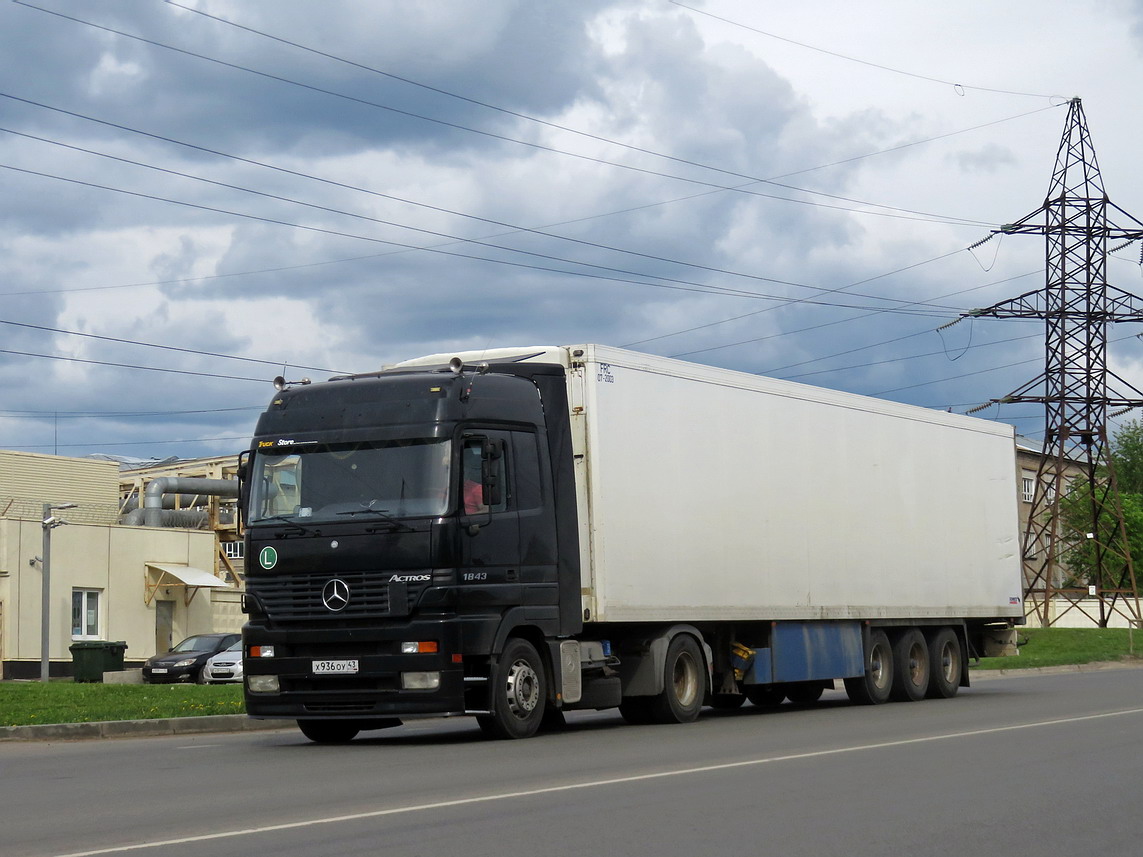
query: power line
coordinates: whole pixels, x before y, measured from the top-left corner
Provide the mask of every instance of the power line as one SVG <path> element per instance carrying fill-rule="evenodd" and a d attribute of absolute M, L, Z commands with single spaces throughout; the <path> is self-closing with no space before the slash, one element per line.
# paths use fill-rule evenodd
<path fill-rule="evenodd" d="M 247 381 L 265 384 L 266 378 L 253 378 L 185 370 L 145 366 L 139 365 L 95 360 L 61 355 L 44 354 L 5 349 L 0 349 L 0 353 L 28 357 L 128 369 L 169 373 L 174 374 L 230 380 Z"/>
<path fill-rule="evenodd" d="M 775 197 L 738 187 L 719 185 L 715 183 L 566 151 L 533 142 L 510 137 L 431 117 L 273 74 L 216 58 L 79 18 L 19 0 L 12 0 L 16 4 L 103 31 L 208 62 L 321 94 L 459 130 L 552 153 L 644 174 L 763 197 L 798 202 L 785 197 Z M 973 223 L 959 219 L 848 198 L 817 191 L 785 185 L 777 185 L 787 189 L 860 205 L 866 205 L 911 215 L 916 218 L 948 223 L 958 222 L 964 225 L 989 226 L 983 223 Z M 699 165 L 704 169 L 747 180 L 751 183 L 779 184 L 765 179 L 707 165 Z M 865 212 L 885 216 L 894 216 L 883 212 Z"/>
<path fill-rule="evenodd" d="M 443 250 L 438 247 L 427 247 L 314 226 L 164 197 L 52 174 L 1 163 L 0 168 L 16 172 L 140 198 L 183 206 L 194 209 L 329 235 L 412 249 L 448 256 L 520 268 L 607 281 L 628 283 L 655 288 L 769 300 L 788 301 L 787 297 L 725 287 L 566 259 L 546 254 L 488 245 L 503 250 L 579 266 L 645 278 L 637 280 L 548 267 Z M 940 310 L 959 312 L 960 308 L 937 308 L 931 313 L 879 307 L 881 311 L 933 317 L 941 316 Z M 802 303 L 853 309 L 871 309 L 866 306 L 801 299 Z M 772 278 L 754 277 L 767 282 L 820 291 L 820 287 Z M 854 294 L 859 297 L 912 305 L 899 299 Z M 651 278 L 662 282 L 648 282 Z"/>
<path fill-rule="evenodd" d="M 766 374 L 771 374 L 841 356 L 872 348 L 878 347 L 933 332 L 932 328 L 927 328 L 921 331 L 892 339 L 855 348 L 774 368 L 767 370 Z M 939 296 L 933 300 L 941 300 L 979 290 L 1043 272 L 1039 270 L 1017 275 L 963 290 Z M 826 326 L 854 321 L 870 317 L 871 313 L 857 316 L 802 330 L 796 332 L 803 332 Z"/>
<path fill-rule="evenodd" d="M 42 137 L 0 127 L 3 132 L 131 165 L 262 197 L 339 215 L 446 239 L 451 243 L 464 243 L 552 260 L 634 275 L 670 280 L 659 276 L 596 265 L 493 243 L 480 239 L 468 238 L 339 209 L 215 180 Z M 531 232 L 590 247 L 634 256 L 643 259 L 677 265 L 714 273 L 720 273 L 758 281 L 776 283 L 823 291 L 831 290 L 771 278 L 614 247 L 595 242 L 544 233 L 521 227 L 511 227 L 517 231 Z M 851 293 L 858 296 L 881 300 L 880 296 Z M 459 216 L 472 217 L 455 212 L 449 212 Z M 503 226 L 511 225 L 497 222 Z"/>
<path fill-rule="evenodd" d="M 178 439 L 147 441 L 94 442 L 74 443 L 63 443 L 20 445 L 4 445 L 0 448 L 12 450 L 30 450 L 52 448 L 74 448 L 78 447 L 89 448 L 119 447 L 128 446 L 143 446 L 206 443 L 210 443 L 222 441 L 240 441 L 244 444 L 249 443 L 249 436 L 219 436 L 208 438 Z"/>
<path fill-rule="evenodd" d="M 1057 98 L 1061 96 L 1007 90 L 969 85 L 924 75 L 895 68 L 835 52 L 759 29 L 674 0 L 667 0 L 672 4 L 698 14 L 774 39 L 806 49 L 851 62 L 908 77 L 949 86 L 958 91 L 969 90 L 992 93 L 1037 98 Z"/>
<path fill-rule="evenodd" d="M 542 119 L 405 77 L 279 36 L 171 0 L 164 0 L 167 4 L 231 27 L 340 63 L 415 87 L 500 113 L 572 134 L 684 165 L 713 171 L 739 178 L 747 178 L 754 182 L 771 184 L 788 189 L 810 193 L 822 193 L 781 183 L 774 178 L 764 179 L 652 150 Z M 844 197 L 823 194 L 831 198 L 849 201 L 855 201 Z"/>
<path fill-rule="evenodd" d="M 977 371 L 969 372 L 962 374 L 892 389 L 869 394 L 874 397 L 879 397 L 895 393 L 918 388 L 979 375 L 994 371 L 1026 365 L 1043 361 L 1043 358 L 1036 358 L 1029 360 L 1025 360 Z M 1108 339 L 1108 344 L 1133 338 L 1132 334 L 1118 339 Z"/>
<path fill-rule="evenodd" d="M 109 122 L 89 116 L 5 93 L 0 93 L 4 97 L 40 108 L 57 112 L 99 124 L 181 146 L 218 156 L 292 175 L 348 189 L 398 201 L 404 203 L 428 208 L 432 210 L 486 222 L 512 229 L 514 231 L 523 231 L 598 248 L 624 253 L 643 256 L 658 261 L 664 261 L 682 265 L 686 265 L 712 271 L 757 279 L 760 279 L 752 275 L 706 266 L 702 266 L 676 260 L 670 260 L 650 254 L 640 254 L 620 248 L 611 247 L 594 242 L 588 242 L 578 239 L 574 239 L 541 230 L 551 227 L 533 228 L 516 226 L 516 225 L 442 208 L 358 187 L 337 182 L 269 164 L 244 158 L 228 153 L 177 140 L 115 123 Z M 104 157 L 112 158 L 117 157 L 102 153 L 39 137 L 5 129 L 13 133 L 50 143 L 56 145 L 64 146 Z M 125 159 L 119 159 L 134 164 L 153 169 L 163 170 L 164 168 L 156 167 Z M 210 180 L 172 171 L 164 170 L 175 174 L 208 182 L 212 180 Z M 846 291 L 854 286 L 878 278 L 874 277 L 845 287 Z M 814 288 L 821 292 L 834 291 L 826 288 L 805 286 L 807 288 Z M 685 199 L 693 199 L 716 191 L 711 191 L 703 194 L 682 198 Z M 578 222 L 600 216 L 608 215 L 597 215 L 590 218 L 582 218 L 576 221 L 568 222 Z M 633 209 L 626 209 L 627 212 L 651 206 L 640 206 Z M 465 241 L 470 239 L 458 239 L 456 241 Z M 376 258 L 367 256 L 358 258 Z M 913 267 L 924 263 L 916 263 Z M 95 287 L 99 288 L 114 288 L 112 287 Z M 897 273 L 905 268 L 891 273 Z M 769 278 L 760 278 L 764 280 L 769 280 Z M 251 193 L 260 193 L 255 190 Z M 562 223 L 555 226 L 566 225 Z M 655 205 L 667 203 L 656 203 Z M 878 276 L 888 276 L 884 274 Z M 905 145 L 914 145 L 914 143 Z"/>
<path fill-rule="evenodd" d="M 0 319 L 0 324 L 41 331 L 104 341 L 176 352 L 273 366 L 283 366 L 283 361 L 271 361 L 207 351 L 145 342 L 127 339 L 81 332 L 9 320 Z M 293 368 L 313 371 L 328 372 L 332 374 L 346 374 L 341 370 L 326 369 L 319 367 L 304 366 L 288 363 Z"/>
<path fill-rule="evenodd" d="M 225 408 L 178 410 L 123 411 L 12 411 L 0 410 L 0 419 L 39 419 L 48 418 L 71 419 L 104 418 L 127 418 L 192 415 L 260 411 L 264 409 L 262 405 Z"/>
<path fill-rule="evenodd" d="M 907 360 L 918 359 L 946 354 L 944 350 L 919 354 L 907 355 L 859 364 L 854 364 L 792 375 L 783 376 L 783 380 L 793 380 L 823 374 L 828 374 L 902 362 Z M 1014 342 L 1039 338 L 1039 334 L 1032 334 L 1025 336 L 1012 338 L 968 346 L 965 350 L 972 350 L 1000 345 L 1007 345 Z"/>

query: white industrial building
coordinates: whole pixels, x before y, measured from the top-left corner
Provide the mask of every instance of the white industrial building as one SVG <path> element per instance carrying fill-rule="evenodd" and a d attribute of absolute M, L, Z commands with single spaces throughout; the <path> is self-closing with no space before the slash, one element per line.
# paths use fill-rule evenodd
<path fill-rule="evenodd" d="M 196 499 L 207 524 L 168 519 L 158 526 L 137 523 L 127 514 L 123 497 L 148 481 L 136 471 L 124 479 L 116 462 L 0 450 L 0 659 L 4 678 L 33 678 L 40 675 L 43 602 L 42 597 L 44 538 L 50 538 L 49 647 L 51 675 L 71 675 L 71 645 L 82 640 L 126 641 L 126 665 L 136 664 L 192 633 L 241 630 L 240 575 L 214 527 L 219 518 L 217 497 Z M 44 505 L 51 504 L 50 517 L 67 525 L 45 526 Z M 221 529 L 233 531 L 232 521 Z"/>

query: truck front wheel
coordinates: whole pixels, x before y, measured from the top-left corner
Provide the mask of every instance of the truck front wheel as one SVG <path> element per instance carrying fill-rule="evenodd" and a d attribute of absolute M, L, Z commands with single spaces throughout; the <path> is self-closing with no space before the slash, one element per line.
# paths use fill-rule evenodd
<path fill-rule="evenodd" d="M 544 718 L 547 693 L 547 681 L 543 664 L 535 648 L 526 640 L 517 638 L 509 641 L 499 659 L 494 672 L 492 687 L 491 714 L 478 716 L 478 721 L 483 731 L 496 738 L 513 739 L 530 737 L 537 732 Z"/>
<path fill-rule="evenodd" d="M 704 660 L 695 639 L 687 634 L 679 634 L 673 638 L 668 646 L 664 668 L 664 690 L 654 698 L 651 707 L 655 721 L 659 723 L 685 723 L 697 720 L 705 695 Z"/>
<path fill-rule="evenodd" d="M 315 743 L 327 743 L 331 744 L 346 743 L 352 740 L 360 730 L 356 724 L 348 721 L 326 720 L 298 720 L 297 723 L 304 736 Z"/>

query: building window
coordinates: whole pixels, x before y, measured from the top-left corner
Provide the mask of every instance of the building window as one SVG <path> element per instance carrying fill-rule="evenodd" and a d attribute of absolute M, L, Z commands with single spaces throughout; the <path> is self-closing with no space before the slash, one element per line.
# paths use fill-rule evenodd
<path fill-rule="evenodd" d="M 101 591 L 89 589 L 74 589 L 72 595 L 72 639 L 100 639 L 100 613 Z"/>
<path fill-rule="evenodd" d="M 1033 502 L 1034 498 L 1035 476 L 1029 472 L 1025 471 L 1022 475 L 1022 498 L 1024 502 L 1029 503 Z"/>
<path fill-rule="evenodd" d="M 240 560 L 244 559 L 244 541 L 225 541 L 221 543 L 225 557 L 230 560 Z"/>

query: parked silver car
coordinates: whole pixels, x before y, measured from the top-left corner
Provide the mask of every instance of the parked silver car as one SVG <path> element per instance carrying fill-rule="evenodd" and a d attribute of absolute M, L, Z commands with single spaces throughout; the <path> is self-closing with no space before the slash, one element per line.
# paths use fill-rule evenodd
<path fill-rule="evenodd" d="M 216 683 L 239 682 L 243 681 L 243 665 L 242 661 L 243 651 L 242 642 L 240 638 L 227 649 L 212 656 L 207 660 L 203 669 L 203 679 L 205 683 Z"/>

